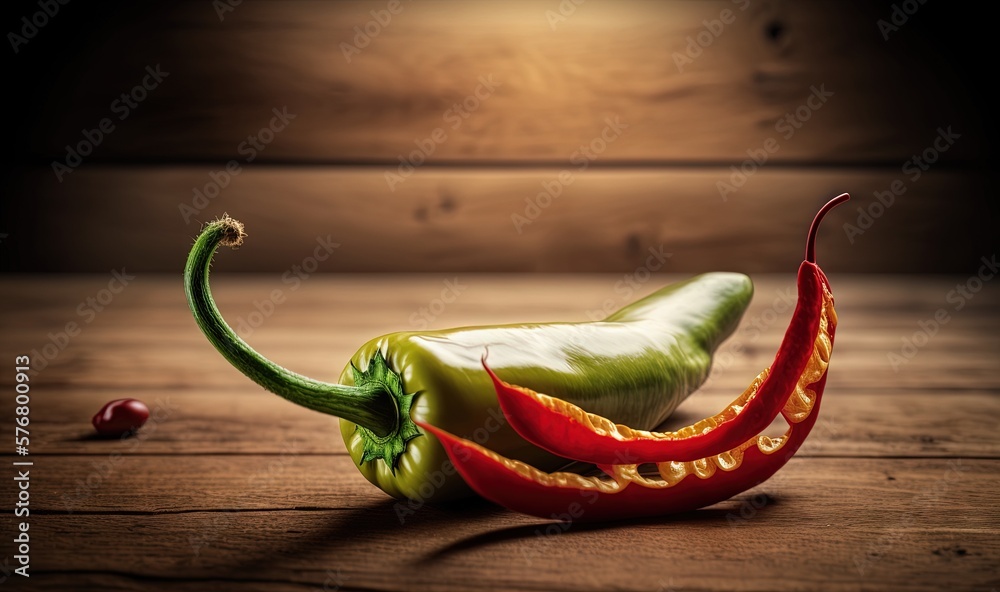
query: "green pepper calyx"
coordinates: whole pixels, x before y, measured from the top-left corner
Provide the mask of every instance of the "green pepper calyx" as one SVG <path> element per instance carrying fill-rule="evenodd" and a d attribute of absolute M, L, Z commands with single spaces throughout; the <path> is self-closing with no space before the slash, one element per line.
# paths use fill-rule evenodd
<path fill-rule="evenodd" d="M 391 397 L 397 411 L 397 422 L 395 428 L 385 435 L 379 435 L 360 424 L 356 428 L 362 439 L 363 445 L 362 463 L 374 461 L 381 458 L 394 474 L 398 459 L 406 448 L 406 442 L 422 434 L 409 416 L 414 394 L 406 394 L 403 388 L 401 376 L 389 367 L 381 351 L 377 350 L 363 372 L 352 364 L 351 369 L 355 386 L 364 390 L 378 391 Z"/>

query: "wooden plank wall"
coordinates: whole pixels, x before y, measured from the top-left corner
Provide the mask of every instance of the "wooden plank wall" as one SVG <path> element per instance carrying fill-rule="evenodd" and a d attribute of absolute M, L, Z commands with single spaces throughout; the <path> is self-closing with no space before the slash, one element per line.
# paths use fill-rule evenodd
<path fill-rule="evenodd" d="M 751 272 L 791 270 L 800 257 L 803 234 L 817 203 L 848 190 L 856 201 L 832 215 L 822 250 L 831 270 L 967 272 L 995 249 L 995 210 L 988 185 L 983 97 L 941 49 L 947 13 L 926 4 L 886 39 L 877 22 L 891 17 L 891 5 L 810 1 L 630 1 L 386 2 L 245 1 L 222 12 L 222 3 L 188 2 L 132 10 L 76 31 L 70 6 L 58 32 L 43 30 L 21 49 L 31 69 L 52 66 L 45 86 L 24 85 L 25 119 L 13 170 L 5 176 L 4 268 L 22 271 L 102 271 L 123 266 L 138 270 L 177 272 L 199 223 L 226 211 L 247 223 L 252 239 L 225 269 L 278 271 L 304 259 L 317 237 L 331 236 L 340 246 L 323 271 L 627 271 L 642 264 L 650 248 L 670 251 L 669 271 L 684 272 L 726 267 Z M 52 170 L 106 118 L 113 127 L 72 172 Z M 47 65 L 59 32 L 75 35 L 71 50 Z M 145 80 L 132 108 L 115 98 Z M 899 194 L 884 212 L 874 194 L 894 188 Z M 926 172 L 910 160 L 930 149 Z M 400 158 L 421 163 L 407 176 Z M 731 166 L 745 166 L 748 176 L 733 175 Z M 868 223 L 857 208 L 879 214 Z"/>

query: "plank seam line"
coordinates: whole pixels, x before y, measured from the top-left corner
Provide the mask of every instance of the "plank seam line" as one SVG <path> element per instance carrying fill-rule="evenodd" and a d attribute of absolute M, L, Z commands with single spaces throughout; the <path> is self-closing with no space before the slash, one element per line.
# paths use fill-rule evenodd
<path fill-rule="evenodd" d="M 327 512 L 356 510 L 356 507 L 344 507 L 298 506 L 294 507 L 258 508 L 210 508 L 186 510 L 72 510 L 33 509 L 33 512 L 39 515 L 58 516 L 72 516 L 76 515 L 95 516 L 148 516 L 198 514 L 206 513 L 211 514 L 254 513 L 287 512 Z M 13 512 L 2 512 L 7 515 Z"/>
<path fill-rule="evenodd" d="M 218 582 L 252 584 L 280 584 L 300 586 L 315 589 L 318 584 L 314 582 L 302 582 L 289 580 L 271 579 L 224 578 L 214 577 L 203 578 L 187 577 L 171 577 L 133 573 L 113 570 L 39 570 L 34 573 L 41 575 L 109 575 L 147 582 L 195 582 L 199 583 Z M 391 592 L 390 589 L 366 587 L 340 586 L 338 590 L 344 592 Z M 325 575 L 326 571 L 318 568 L 314 571 L 321 572 Z M 300 569 L 296 571 L 306 571 Z"/>
<path fill-rule="evenodd" d="M 843 460 L 858 459 L 901 460 L 947 460 L 952 459 L 975 460 L 1000 460 L 1000 455 L 888 455 L 866 454 L 853 455 L 843 454 L 836 455 L 802 454 L 797 454 L 792 458 L 805 459 L 820 459 Z M 125 458 L 133 457 L 137 458 L 150 457 L 189 457 L 193 456 L 204 457 L 232 457 L 236 456 L 257 457 L 287 456 L 287 452 L 273 451 L 275 452 L 175 452 L 122 454 Z M 108 453 L 46 453 L 32 452 L 31 456 L 58 458 L 104 457 Z M 304 452 L 295 454 L 300 457 L 336 457 L 349 456 L 348 452 Z M 6 454 L 0 455 L 0 459 L 24 459 L 15 455 Z"/>
<path fill-rule="evenodd" d="M 726 169 L 743 161 L 736 159 L 687 160 L 682 159 L 611 159 L 592 161 L 587 169 L 615 170 L 642 169 L 680 170 L 685 169 Z M 478 160 L 442 159 L 422 164 L 420 169 L 493 170 L 509 170 L 513 169 L 542 170 L 576 167 L 572 162 L 552 159 L 516 160 L 518 159 L 502 159 Z M 272 158 L 260 160 L 245 168 L 251 169 L 284 168 L 350 168 L 395 169 L 400 163 L 387 159 Z M 902 155 L 897 159 L 855 160 L 768 160 L 768 168 L 796 170 L 889 169 L 897 171 L 907 156 Z M 88 168 L 125 168 L 138 167 L 159 168 L 182 167 L 217 167 L 219 160 L 226 160 L 226 155 L 221 154 L 216 158 L 95 158 L 88 160 Z M 938 162 L 934 170 L 985 173 L 990 171 L 988 163 L 969 159 Z M 14 163 L 24 166 L 50 168 L 53 156 L 16 159 Z"/>

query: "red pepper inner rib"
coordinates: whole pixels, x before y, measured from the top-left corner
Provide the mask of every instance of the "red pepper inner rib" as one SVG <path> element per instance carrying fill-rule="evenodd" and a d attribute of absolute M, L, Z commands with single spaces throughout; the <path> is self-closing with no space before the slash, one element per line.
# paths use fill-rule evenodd
<path fill-rule="evenodd" d="M 689 461 L 671 461 L 658 463 L 659 479 L 652 479 L 639 474 L 638 463 L 612 464 L 604 468 L 612 478 L 586 477 L 571 473 L 545 473 L 521 462 L 505 458 L 479 445 L 423 423 L 422 427 L 438 437 L 458 471 L 470 486 L 484 497 L 513 510 L 541 517 L 569 520 L 596 520 L 622 518 L 691 510 L 727 499 L 758 484 L 779 470 L 802 444 L 816 421 L 830 357 L 836 325 L 836 315 L 827 282 L 820 274 L 820 312 L 811 347 L 806 347 L 807 361 L 780 405 L 780 412 L 789 424 L 787 432 L 780 439 L 758 435 L 725 452 Z"/>
<path fill-rule="evenodd" d="M 810 358 L 810 343 L 816 334 L 822 307 L 822 273 L 816 265 L 803 261 L 798 274 L 798 302 L 791 321 L 771 368 L 761 373 L 748 389 L 719 413 L 673 432 L 656 432 L 636 430 L 591 413 L 563 400 L 503 382 L 486 366 L 494 382 L 500 405 L 511 426 L 528 441 L 557 455 L 580 461 L 599 464 L 645 463 L 666 461 L 691 461 L 730 450 L 767 427 L 777 415 Z"/>

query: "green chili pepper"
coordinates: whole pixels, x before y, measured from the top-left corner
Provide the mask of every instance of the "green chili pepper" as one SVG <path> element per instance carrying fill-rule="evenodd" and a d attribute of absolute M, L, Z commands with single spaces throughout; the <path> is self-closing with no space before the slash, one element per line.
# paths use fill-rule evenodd
<path fill-rule="evenodd" d="M 510 458 L 550 471 L 570 462 L 528 443 L 508 426 L 500 410 L 492 381 L 482 367 L 482 357 L 488 352 L 490 367 L 505 380 L 577 404 L 614 422 L 649 430 L 657 426 L 708 377 L 714 349 L 736 328 L 753 294 L 750 278 L 738 273 L 708 273 L 666 287 L 598 322 L 529 324 L 394 333 L 373 339 L 360 348 L 335 384 L 314 380 L 278 366 L 257 353 L 228 326 L 213 301 L 209 286 L 209 267 L 218 245 L 239 246 L 245 235 L 241 224 L 227 216 L 206 225 L 192 248 L 185 269 L 185 288 L 196 322 L 217 350 L 241 372 L 268 390 L 305 407 L 340 417 L 342 434 L 350 454 L 369 481 L 396 498 L 442 501 L 472 494 L 459 476 L 438 440 L 424 436 L 415 419 L 482 444 Z"/>

